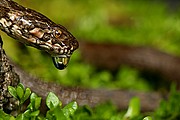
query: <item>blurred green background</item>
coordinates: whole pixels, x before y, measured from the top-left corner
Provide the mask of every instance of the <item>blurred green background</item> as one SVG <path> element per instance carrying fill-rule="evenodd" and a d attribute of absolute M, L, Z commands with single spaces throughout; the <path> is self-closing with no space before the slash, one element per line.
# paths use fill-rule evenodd
<path fill-rule="evenodd" d="M 179 10 L 174 1 L 170 0 L 136 0 L 138 1 L 130 0 L 42 0 L 15 0 L 16 2 L 40 12 L 48 17 L 55 22 L 64 26 L 79 40 L 83 41 L 88 40 L 92 42 L 105 43 L 111 43 L 133 45 L 153 47 L 174 55 L 179 55 L 180 53 L 179 47 L 180 43 L 180 18 Z M 53 81 L 66 86 L 79 86 L 89 88 L 130 89 L 147 91 L 154 90 L 154 86 L 148 83 L 148 81 L 142 78 L 138 70 L 127 66 L 121 67 L 115 75 L 107 70 L 98 70 L 96 67 L 84 62 L 81 58 L 80 50 L 75 51 L 68 66 L 65 70 L 60 71 L 55 68 L 52 62 L 50 55 L 44 52 L 31 47 L 27 47 L 14 40 L 1 32 L 4 42 L 4 47 L 7 55 L 24 69 L 34 75 L 48 81 Z"/>

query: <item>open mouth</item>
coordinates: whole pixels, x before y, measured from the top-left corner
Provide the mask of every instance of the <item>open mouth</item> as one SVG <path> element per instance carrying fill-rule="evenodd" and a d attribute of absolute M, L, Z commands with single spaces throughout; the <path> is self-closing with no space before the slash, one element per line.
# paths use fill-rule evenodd
<path fill-rule="evenodd" d="M 70 55 L 58 55 L 60 56 L 56 56 L 52 57 L 53 62 L 56 68 L 60 70 L 62 70 L 67 67 L 68 64 L 70 59 Z"/>

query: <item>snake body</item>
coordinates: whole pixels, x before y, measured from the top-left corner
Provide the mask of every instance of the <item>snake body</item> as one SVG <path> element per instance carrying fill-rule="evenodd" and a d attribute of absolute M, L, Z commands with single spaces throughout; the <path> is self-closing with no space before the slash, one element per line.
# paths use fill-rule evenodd
<path fill-rule="evenodd" d="M 51 54 L 53 61 L 55 65 L 58 69 L 63 69 L 66 67 L 73 52 L 75 50 L 78 48 L 78 43 L 76 39 L 66 28 L 61 25 L 55 23 L 45 16 L 40 13 L 28 8 L 26 8 L 11 0 L 0 0 L 0 29 L 6 33 L 8 35 L 13 38 L 18 40 L 23 43 L 27 45 L 32 46 L 41 50 L 44 50 Z"/>

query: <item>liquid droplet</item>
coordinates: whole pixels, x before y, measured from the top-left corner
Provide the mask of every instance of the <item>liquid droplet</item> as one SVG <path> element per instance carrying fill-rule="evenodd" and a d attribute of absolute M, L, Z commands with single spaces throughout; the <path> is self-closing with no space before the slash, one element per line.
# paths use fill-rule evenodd
<path fill-rule="evenodd" d="M 58 57 L 60 56 L 56 57 L 52 57 L 53 62 L 56 68 L 60 70 L 62 70 L 67 67 L 68 63 L 69 63 L 70 57 L 65 56 L 61 57 L 62 56 Z"/>

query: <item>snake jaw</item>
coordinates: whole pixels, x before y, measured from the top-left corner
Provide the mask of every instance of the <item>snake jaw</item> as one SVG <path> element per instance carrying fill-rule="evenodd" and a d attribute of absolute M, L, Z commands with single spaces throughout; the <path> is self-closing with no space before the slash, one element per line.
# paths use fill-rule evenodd
<path fill-rule="evenodd" d="M 70 59 L 70 56 L 64 55 L 60 55 L 58 56 L 52 57 L 53 62 L 56 68 L 60 70 L 62 70 L 67 67 L 68 64 Z"/>

